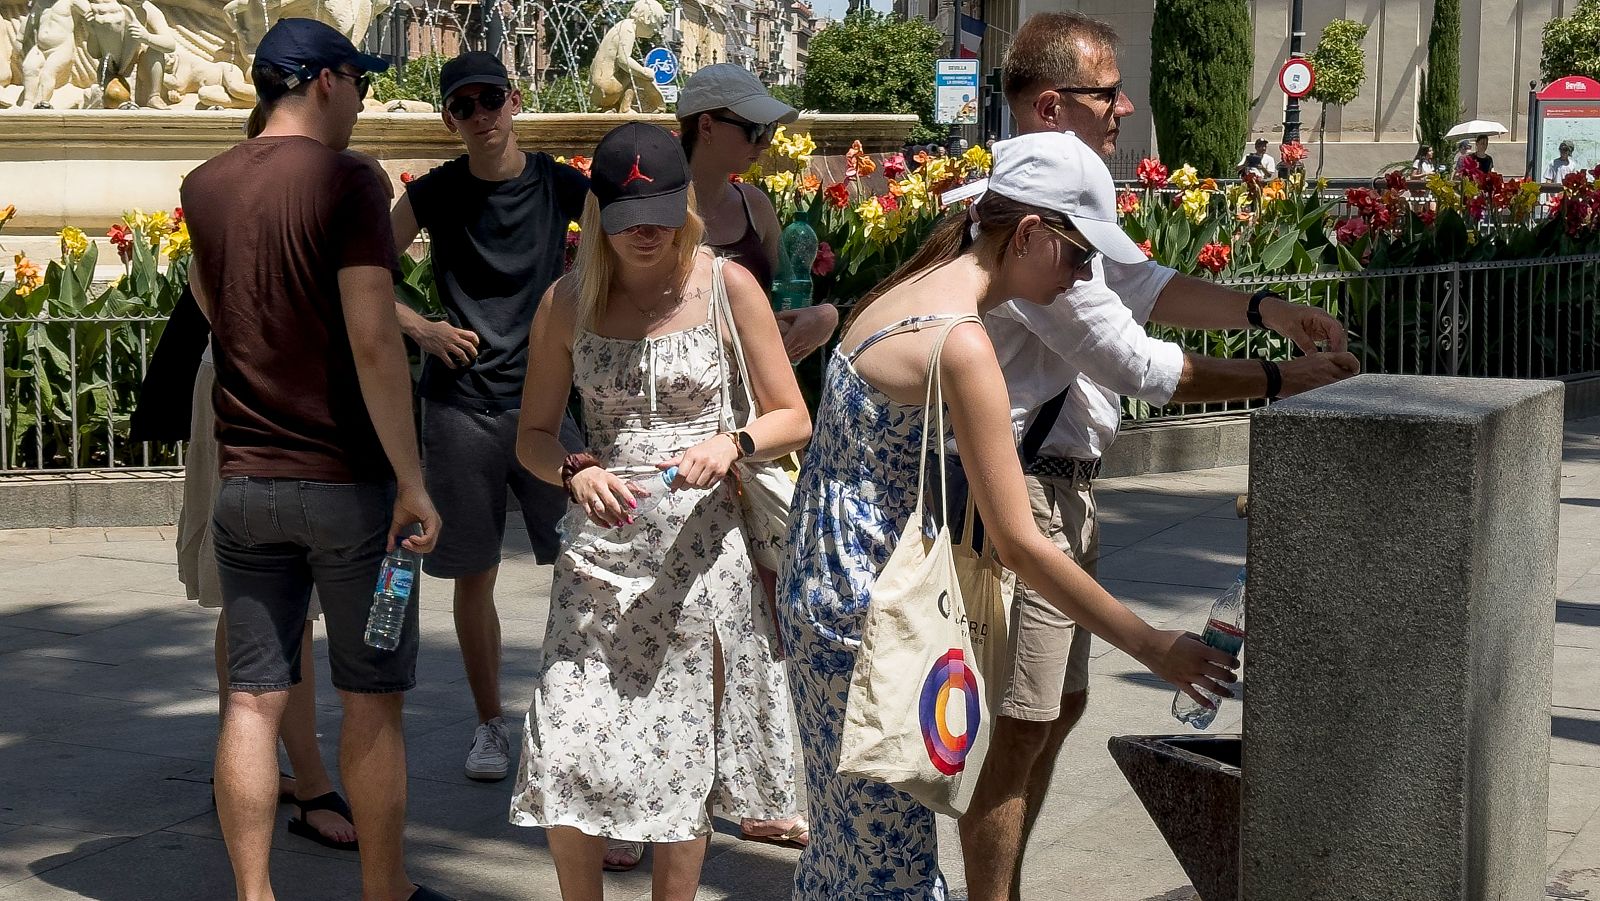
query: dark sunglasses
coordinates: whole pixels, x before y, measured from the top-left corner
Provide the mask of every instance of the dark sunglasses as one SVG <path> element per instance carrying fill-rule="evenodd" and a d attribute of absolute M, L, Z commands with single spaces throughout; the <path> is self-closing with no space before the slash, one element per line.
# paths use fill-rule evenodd
<path fill-rule="evenodd" d="M 329 69 L 332 73 L 340 77 L 351 79 L 355 85 L 358 92 L 358 98 L 364 100 L 368 95 L 371 85 L 371 73 L 354 74 L 334 69 Z"/>
<path fill-rule="evenodd" d="M 713 114 L 712 119 L 719 122 L 736 126 L 741 129 L 748 142 L 754 145 L 773 139 L 778 126 L 776 122 L 763 124 L 750 122 L 745 120 Z"/>
<path fill-rule="evenodd" d="M 459 96 L 446 103 L 446 109 L 455 120 L 464 121 L 472 117 L 479 106 L 492 113 L 502 108 L 508 97 L 508 91 L 498 87 L 487 87 L 475 96 Z"/>
<path fill-rule="evenodd" d="M 1059 94 L 1069 94 L 1088 97 L 1101 100 L 1114 105 L 1123 93 L 1124 82 L 1120 81 L 1112 85 L 1092 87 L 1056 87 L 1051 90 Z"/>
<path fill-rule="evenodd" d="M 1072 270 L 1077 273 L 1090 272 L 1094 262 L 1100 255 L 1100 251 L 1088 246 L 1065 231 L 1047 222 L 1040 221 L 1042 226 L 1079 251 L 1081 256 L 1077 263 Z"/>

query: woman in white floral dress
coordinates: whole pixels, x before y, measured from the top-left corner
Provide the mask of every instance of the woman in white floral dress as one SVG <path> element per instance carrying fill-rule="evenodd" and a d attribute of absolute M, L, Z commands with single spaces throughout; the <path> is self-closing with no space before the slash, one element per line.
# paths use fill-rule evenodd
<path fill-rule="evenodd" d="M 692 211 L 687 162 L 672 135 L 655 126 L 632 122 L 609 133 L 596 150 L 575 270 L 547 291 L 534 322 L 529 348 L 534 367 L 525 391 L 518 447 L 520 460 L 541 478 L 565 484 L 576 507 L 567 522 L 582 529 L 556 562 L 551 609 L 511 814 L 514 824 L 546 827 L 566 901 L 600 899 L 605 836 L 655 844 L 655 898 L 690 899 L 695 894 L 712 814 L 734 819 L 779 817 L 797 808 L 789 695 L 777 657 L 776 627 L 760 594 L 729 469 L 738 458 L 771 459 L 800 447 L 810 436 L 810 423 L 770 308 L 753 278 L 736 264 L 722 266 L 729 306 L 750 360 L 750 385 L 764 414 L 741 432 L 720 432 L 726 339 L 709 313 L 716 265 L 699 243 L 704 229 Z M 567 455 L 557 436 L 571 386 L 581 393 L 593 455 Z M 658 506 L 635 515 L 637 491 L 676 465 L 675 490 Z"/>

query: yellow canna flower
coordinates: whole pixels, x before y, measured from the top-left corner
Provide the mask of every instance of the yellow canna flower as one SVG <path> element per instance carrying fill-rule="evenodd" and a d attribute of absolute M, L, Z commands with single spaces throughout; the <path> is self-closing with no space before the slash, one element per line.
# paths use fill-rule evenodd
<path fill-rule="evenodd" d="M 1195 224 L 1200 224 L 1206 219 L 1209 209 L 1209 196 L 1205 191 L 1197 189 L 1185 190 L 1182 196 L 1181 205 L 1184 214 Z"/>
<path fill-rule="evenodd" d="M 9 204 L 0 209 L 0 226 L 15 216 L 16 210 L 14 204 Z"/>
<path fill-rule="evenodd" d="M 82 256 L 88 249 L 88 240 L 84 232 L 75 227 L 69 226 L 62 229 L 57 235 L 62 251 L 62 255 L 69 260 L 75 259 Z"/>
<path fill-rule="evenodd" d="M 1200 182 L 1197 171 L 1192 165 L 1185 164 L 1170 176 L 1170 182 L 1173 186 L 1183 189 L 1193 189 L 1199 186 Z"/>
<path fill-rule="evenodd" d="M 177 260 L 186 256 L 192 251 L 187 221 L 178 224 L 177 228 L 167 236 L 167 255 L 169 260 Z"/>
<path fill-rule="evenodd" d="M 791 171 L 782 171 L 763 178 L 762 183 L 768 192 L 774 194 L 783 194 L 795 189 L 798 182 L 795 174 Z"/>
<path fill-rule="evenodd" d="M 992 154 L 981 145 L 973 145 L 962 156 L 963 160 L 972 168 L 987 173 L 992 165 Z"/>

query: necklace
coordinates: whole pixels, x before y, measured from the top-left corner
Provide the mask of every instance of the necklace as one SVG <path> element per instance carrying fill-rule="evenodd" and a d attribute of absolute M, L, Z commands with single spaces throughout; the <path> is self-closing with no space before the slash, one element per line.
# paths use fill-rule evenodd
<path fill-rule="evenodd" d="M 618 291 L 637 312 L 648 320 L 653 321 L 669 316 L 680 308 L 690 296 L 681 290 L 688 279 L 686 275 L 683 280 L 675 284 L 671 284 L 652 295 L 656 303 L 648 307 L 639 303 L 631 293 L 625 290 Z M 663 302 L 660 298 L 668 297 L 675 294 L 675 299 Z M 699 295 L 697 290 L 693 296 Z"/>

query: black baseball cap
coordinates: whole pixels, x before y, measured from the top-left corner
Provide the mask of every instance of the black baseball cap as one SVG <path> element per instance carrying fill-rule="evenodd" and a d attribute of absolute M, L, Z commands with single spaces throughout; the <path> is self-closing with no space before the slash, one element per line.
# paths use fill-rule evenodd
<path fill-rule="evenodd" d="M 256 49 L 254 67 L 269 67 L 294 76 L 287 81 L 290 90 L 317 77 L 321 70 L 348 65 L 365 72 L 383 72 L 390 66 L 384 58 L 362 53 L 344 35 L 324 22 L 305 18 L 284 18 L 275 23 L 263 37 Z"/>
<path fill-rule="evenodd" d="M 599 202 L 602 228 L 607 234 L 615 234 L 638 225 L 653 225 L 666 228 L 681 228 L 687 219 L 690 176 L 688 164 L 679 141 L 662 127 L 640 122 L 631 122 L 613 129 L 600 141 L 591 164 L 590 187 Z"/>
<path fill-rule="evenodd" d="M 440 69 L 440 82 L 441 98 L 447 101 L 454 92 L 462 87 L 479 84 L 510 89 L 510 81 L 506 68 L 500 59 L 489 53 L 478 51 L 468 51 L 446 62 Z"/>

